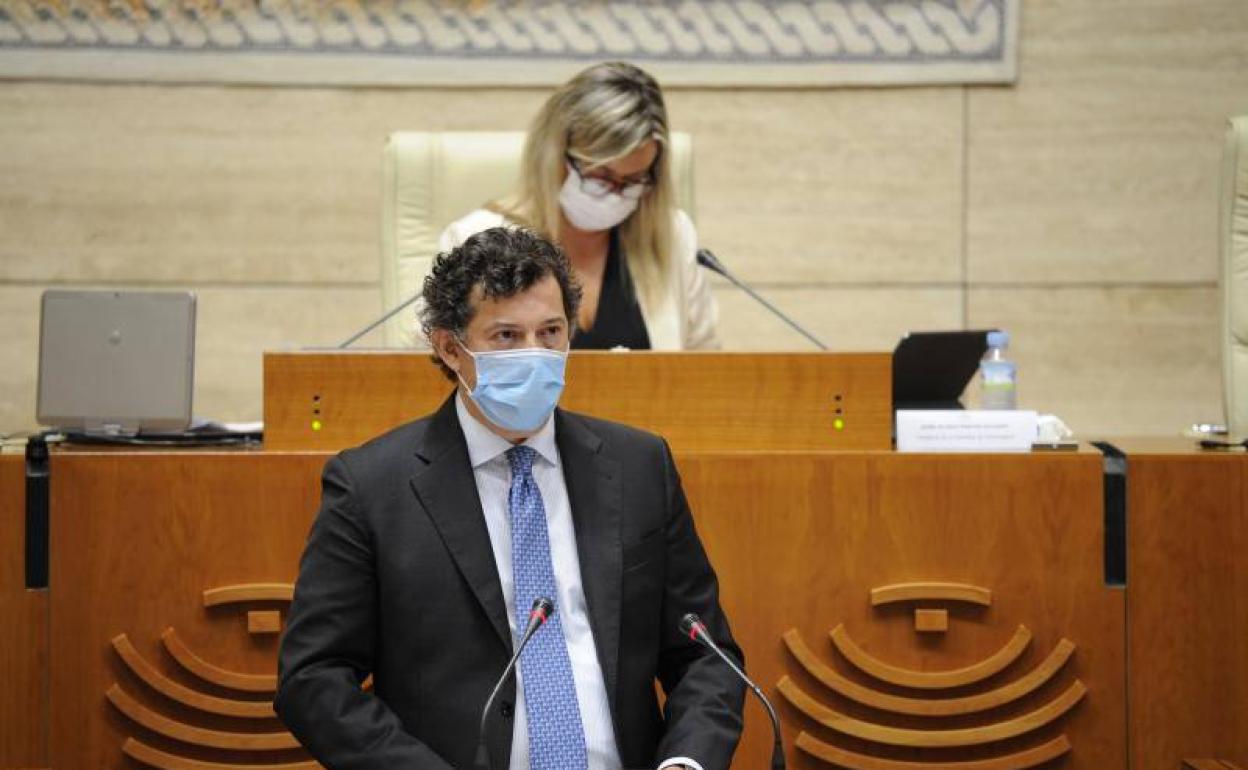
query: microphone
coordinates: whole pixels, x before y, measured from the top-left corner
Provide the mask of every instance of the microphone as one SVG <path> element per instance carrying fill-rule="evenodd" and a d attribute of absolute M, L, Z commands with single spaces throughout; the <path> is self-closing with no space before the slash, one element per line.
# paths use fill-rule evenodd
<path fill-rule="evenodd" d="M 788 316 L 730 273 L 724 264 L 708 249 L 700 248 L 696 253 L 698 264 L 724 277 L 746 293 L 751 297 L 792 328 L 804 336 L 821 350 L 828 350 L 827 346 Z"/>
<path fill-rule="evenodd" d="M 423 296 L 423 290 L 417 292 L 393 308 L 377 319 L 336 346 L 339 349 L 344 349 L 348 347 L 357 340 L 388 320 L 399 312 L 411 305 Z"/>
<path fill-rule="evenodd" d="M 492 764 L 489 754 L 486 738 L 486 723 L 494 702 L 506 681 L 512 672 L 524 649 L 540 627 L 544 625 L 554 611 L 554 604 L 549 598 L 539 597 L 533 601 L 530 613 L 528 623 L 512 656 L 490 694 L 482 711 L 479 727 L 478 745 L 474 763 L 475 770 L 491 770 Z"/>
<path fill-rule="evenodd" d="M 689 613 L 681 617 L 680 626 L 683 633 L 712 651 L 730 667 L 760 700 L 766 709 L 773 728 L 774 742 L 771 766 L 772 770 L 784 770 L 786 766 L 780 725 L 778 717 L 772 705 L 757 685 L 753 683 L 735 662 L 718 646 L 697 614 Z"/>

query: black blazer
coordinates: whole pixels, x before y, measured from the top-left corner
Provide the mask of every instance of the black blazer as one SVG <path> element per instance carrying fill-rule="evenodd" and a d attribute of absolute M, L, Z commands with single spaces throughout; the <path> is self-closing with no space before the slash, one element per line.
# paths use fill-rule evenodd
<path fill-rule="evenodd" d="M 398 428 L 328 461 L 323 474 L 321 506 L 306 546 L 280 652 L 276 712 L 314 757 L 331 770 L 472 767 L 481 708 L 513 651 L 504 600 L 467 450 L 452 397 L 433 415 Z M 659 436 L 557 409 L 555 429 L 572 512 L 583 585 L 622 762 L 625 768 L 653 767 L 667 757 L 689 756 L 708 770 L 727 769 L 739 738 L 744 687 L 723 663 L 678 631 L 679 618 L 696 611 L 729 654 L 741 659 L 718 601 L 718 583 L 697 535 L 669 448 Z M 514 679 L 503 690 L 486 727 L 495 768 L 505 768 L 511 749 Z M 661 712 L 653 684 L 660 681 L 667 698 Z M 371 694 L 359 686 L 370 672 L 375 679 Z"/>

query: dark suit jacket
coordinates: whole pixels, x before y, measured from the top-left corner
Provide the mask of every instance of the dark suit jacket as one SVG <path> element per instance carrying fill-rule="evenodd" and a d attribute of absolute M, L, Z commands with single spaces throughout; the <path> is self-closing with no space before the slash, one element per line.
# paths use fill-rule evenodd
<path fill-rule="evenodd" d="M 474 754 L 481 708 L 513 651 L 505 604 L 465 442 L 452 397 L 434 415 L 403 426 L 330 460 L 324 470 L 321 508 L 309 536 L 280 653 L 276 712 L 299 739 L 328 769 L 470 768 Z M 725 665 L 678 631 L 679 618 L 696 611 L 729 654 L 741 658 L 719 604 L 717 581 L 698 538 L 669 448 L 661 438 L 624 426 L 557 410 L 555 428 L 572 512 L 583 585 L 622 762 L 625 768 L 653 767 L 667 757 L 688 756 L 708 770 L 727 769 L 739 737 L 744 687 Z M 510 753 L 514 680 L 502 692 L 487 725 L 488 743 L 496 768 L 505 768 Z M 659 679 L 667 697 L 661 712 L 653 685 Z M 369 672 L 375 677 L 371 694 L 359 687 Z"/>

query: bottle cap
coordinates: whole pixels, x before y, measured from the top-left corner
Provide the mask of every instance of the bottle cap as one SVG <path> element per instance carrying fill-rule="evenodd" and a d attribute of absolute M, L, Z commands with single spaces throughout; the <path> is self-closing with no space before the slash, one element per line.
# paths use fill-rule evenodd
<path fill-rule="evenodd" d="M 1009 336 L 1008 332 L 998 330 L 988 332 L 987 337 L 987 343 L 990 348 L 1006 348 L 1009 344 Z"/>

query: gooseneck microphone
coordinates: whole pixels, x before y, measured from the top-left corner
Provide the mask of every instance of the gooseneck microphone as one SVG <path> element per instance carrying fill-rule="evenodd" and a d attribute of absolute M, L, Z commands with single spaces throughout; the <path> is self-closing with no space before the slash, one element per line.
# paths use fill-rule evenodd
<path fill-rule="evenodd" d="M 696 613 L 688 613 L 681 618 L 680 629 L 693 640 L 708 648 L 727 664 L 753 692 L 765 707 L 773 728 L 774 742 L 771 766 L 772 770 L 784 770 L 786 766 L 780 725 L 778 717 L 772 705 L 761 690 L 723 650 L 718 646 Z"/>
<path fill-rule="evenodd" d="M 821 350 L 828 350 L 827 346 L 788 316 L 757 293 L 750 287 L 731 274 L 723 263 L 708 249 L 700 248 L 696 253 L 698 264 L 718 274 L 731 282 L 792 328 L 804 336 Z"/>
<path fill-rule="evenodd" d="M 539 597 L 532 604 L 528 622 L 514 653 L 487 699 L 480 718 L 478 744 L 474 764 L 475 770 L 491 770 L 492 764 L 488 749 L 486 737 L 486 725 L 488 716 L 503 685 L 511 674 L 524 649 L 540 627 L 542 627 L 554 612 L 554 604 L 549 598 Z"/>
<path fill-rule="evenodd" d="M 345 340 L 336 347 L 340 350 L 348 347 L 356 341 L 404 309 L 411 305 L 423 296 L 423 290 L 417 292 L 356 333 Z"/>

